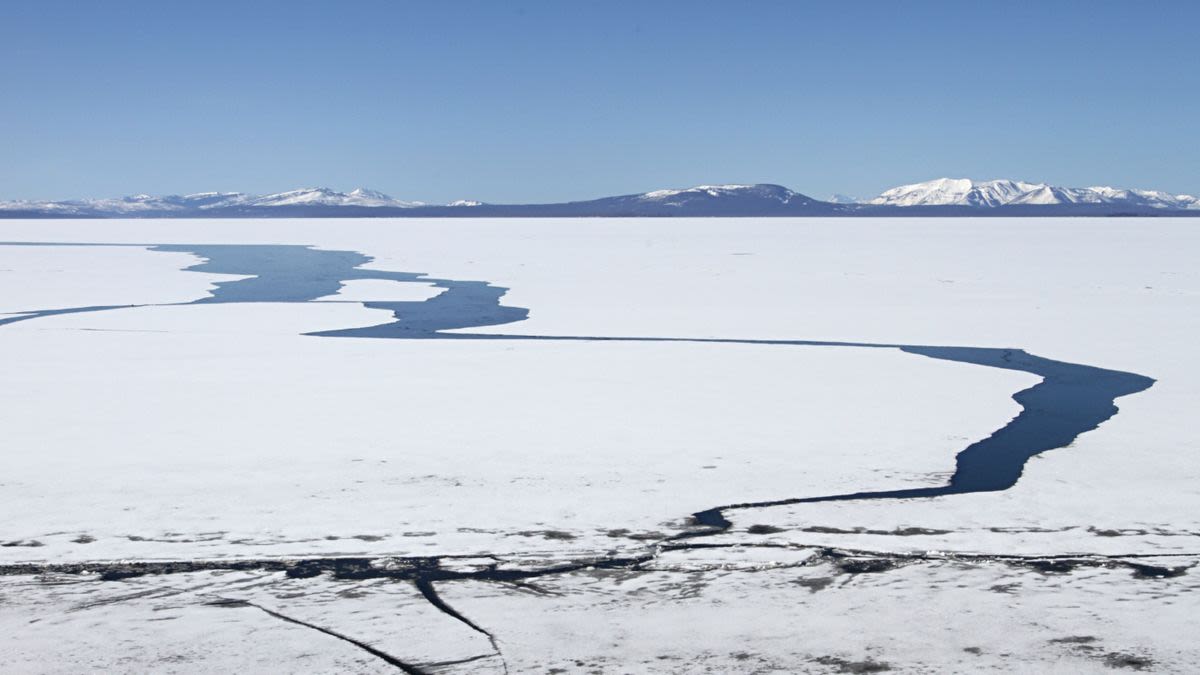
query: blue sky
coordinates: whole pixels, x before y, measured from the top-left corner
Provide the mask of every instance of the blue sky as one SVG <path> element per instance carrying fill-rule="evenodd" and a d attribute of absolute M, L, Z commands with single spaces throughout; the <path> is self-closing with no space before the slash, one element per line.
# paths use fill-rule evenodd
<path fill-rule="evenodd" d="M 944 176 L 1025 178 L 1073 186 L 1100 184 L 1200 193 L 1200 2 L 833 2 L 501 2 L 270 2 L 181 2 L 10 0 L 0 5 L 0 198 L 54 198 L 226 190 L 269 192 L 303 186 L 372 187 L 402 198 L 443 201 L 467 197 L 495 202 L 558 201 L 714 182 L 775 182 L 821 198 L 835 192 L 867 197 L 893 185 Z"/>

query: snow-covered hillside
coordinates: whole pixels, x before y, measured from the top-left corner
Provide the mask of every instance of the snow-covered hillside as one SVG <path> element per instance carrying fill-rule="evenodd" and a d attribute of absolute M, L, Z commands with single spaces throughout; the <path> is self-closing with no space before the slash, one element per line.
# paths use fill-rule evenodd
<path fill-rule="evenodd" d="M 0 212 L 32 212 L 47 215 L 76 216 L 168 216 L 220 214 L 232 210 L 251 213 L 276 207 L 377 207 L 406 208 L 422 206 L 422 202 L 400 201 L 378 191 L 362 188 L 345 193 L 322 187 L 300 189 L 265 195 L 251 195 L 239 192 L 205 192 L 183 195 L 156 196 L 141 194 L 117 198 L 56 201 L 0 201 Z"/>
<path fill-rule="evenodd" d="M 421 202 L 402 201 L 378 191 L 362 188 L 358 188 L 348 193 L 343 193 L 327 188 L 317 188 L 299 189 L 250 199 L 249 205 L 256 206 L 310 205 L 386 207 L 404 207 L 421 206 Z"/>
<path fill-rule="evenodd" d="M 667 204 L 680 204 L 695 200 L 707 200 L 727 198 L 748 198 L 769 200 L 787 204 L 795 200 L 808 203 L 815 200 L 778 185 L 766 184 L 727 184 L 725 185 L 702 185 L 684 189 L 670 189 L 656 190 L 638 195 L 639 200 Z"/>
<path fill-rule="evenodd" d="M 680 189 L 664 189 L 641 193 L 566 204 L 580 215 L 642 215 L 665 216 L 754 216 L 809 215 L 828 212 L 830 205 L 779 185 L 769 184 L 726 184 L 722 185 L 703 185 Z"/>
<path fill-rule="evenodd" d="M 1103 186 L 1080 188 L 1069 188 L 1005 179 L 982 181 L 967 179 L 941 178 L 925 182 L 900 186 L 887 190 L 868 203 L 875 205 L 907 207 L 916 206 L 953 206 L 994 207 L 1016 205 L 1062 205 L 1091 204 L 1177 210 L 1200 209 L 1200 198 L 1189 195 L 1175 195 L 1159 191 L 1123 189 Z"/>

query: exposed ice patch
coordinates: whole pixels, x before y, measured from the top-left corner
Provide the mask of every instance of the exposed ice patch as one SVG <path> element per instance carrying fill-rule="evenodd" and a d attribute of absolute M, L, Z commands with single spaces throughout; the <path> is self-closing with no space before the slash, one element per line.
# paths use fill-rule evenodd
<path fill-rule="evenodd" d="M 343 282 L 343 287 L 335 294 L 319 297 L 314 301 L 346 301 L 353 302 L 386 301 L 423 302 L 438 296 L 446 290 L 429 283 L 406 282 L 376 279 L 357 279 Z"/>

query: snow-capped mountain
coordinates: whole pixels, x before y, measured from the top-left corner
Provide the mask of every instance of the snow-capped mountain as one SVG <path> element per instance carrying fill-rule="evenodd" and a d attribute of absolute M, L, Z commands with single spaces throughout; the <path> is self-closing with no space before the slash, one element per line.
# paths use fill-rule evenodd
<path fill-rule="evenodd" d="M 295 190 L 253 198 L 246 203 L 251 206 L 281 206 L 304 205 L 385 207 L 396 207 L 400 208 L 422 206 L 423 203 L 397 200 L 381 192 L 363 188 L 358 188 L 348 193 L 342 193 L 326 188 L 317 187 Z"/>
<path fill-rule="evenodd" d="M 836 204 L 856 204 L 861 203 L 861 200 L 855 197 L 839 193 L 835 193 L 829 197 L 826 201 Z"/>
<path fill-rule="evenodd" d="M 154 212 L 184 212 L 195 209 L 209 209 L 220 208 L 248 203 L 254 197 L 241 193 L 206 192 L 187 195 L 152 196 L 143 194 L 113 199 L 85 200 L 76 203 L 82 209 L 131 215 Z"/>
<path fill-rule="evenodd" d="M 422 203 L 397 200 L 379 191 L 358 188 L 346 194 L 327 188 L 317 187 L 301 189 L 266 195 L 253 195 L 237 192 L 206 192 L 183 195 L 154 196 L 142 194 L 112 199 L 99 199 L 56 201 L 16 201 L 0 202 L 0 212 L 32 212 L 44 215 L 106 217 L 125 216 L 129 217 L 146 216 L 161 217 L 215 215 L 273 215 L 265 212 L 282 209 L 296 211 L 304 207 L 412 208 L 422 206 Z"/>
<path fill-rule="evenodd" d="M 970 179 L 941 178 L 927 182 L 905 185 L 890 189 L 870 201 L 872 205 L 905 207 L 924 206 L 960 206 L 990 208 L 1006 206 L 1105 205 L 1120 207 L 1178 210 L 1200 209 L 1200 198 L 1188 195 L 1175 195 L 1158 191 L 1122 189 L 1109 187 L 1064 188 L 1045 184 L 1011 180 L 974 181 Z"/>
<path fill-rule="evenodd" d="M 668 189 L 652 191 L 635 196 L 638 200 L 673 206 L 681 206 L 693 201 L 709 201 L 725 199 L 752 199 L 778 202 L 785 205 L 795 200 L 810 202 L 815 200 L 778 185 L 766 184 L 745 185 L 741 184 L 728 184 L 726 185 L 704 185 L 682 189 Z"/>
<path fill-rule="evenodd" d="M 667 189 L 574 202 L 538 204 L 494 204 L 462 199 L 443 206 L 398 200 L 380 192 L 361 188 L 345 193 L 326 188 L 308 188 L 260 196 L 237 192 L 211 192 L 166 196 L 136 195 L 113 199 L 0 202 L 0 218 L 241 217 L 753 217 L 790 216 L 960 216 L 983 215 L 1026 216 L 1200 215 L 1200 198 L 1146 190 L 1131 190 L 1106 187 L 1068 188 L 1011 180 L 978 181 L 946 178 L 892 188 L 867 203 L 838 195 L 824 202 L 775 184 L 704 185 L 679 189 Z"/>
<path fill-rule="evenodd" d="M 830 212 L 833 206 L 778 185 L 766 184 L 741 185 L 705 185 L 680 189 L 669 189 L 562 204 L 537 205 L 538 210 L 548 215 L 624 216 L 746 216 L 813 215 Z"/>

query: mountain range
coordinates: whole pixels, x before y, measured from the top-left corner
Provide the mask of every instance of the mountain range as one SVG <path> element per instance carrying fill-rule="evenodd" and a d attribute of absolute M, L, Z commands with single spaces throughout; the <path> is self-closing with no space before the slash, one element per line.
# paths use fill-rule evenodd
<path fill-rule="evenodd" d="M 974 181 L 967 179 L 943 179 L 891 188 L 872 200 L 868 204 L 906 207 L 948 205 L 993 208 L 1011 206 L 1109 205 L 1125 208 L 1146 208 L 1168 210 L 1200 209 L 1200 198 L 1188 195 L 1175 195 L 1159 191 L 1120 189 L 1108 187 L 1067 188 L 1038 183 L 1008 180 Z"/>
<path fill-rule="evenodd" d="M 213 192 L 164 196 L 137 195 L 111 199 L 52 201 L 0 201 L 0 218 L 233 217 L 534 217 L 879 216 L 1200 216 L 1200 198 L 1157 191 L 1101 187 L 1071 188 L 1011 180 L 978 181 L 944 178 L 889 189 L 871 200 L 859 201 L 840 195 L 821 201 L 778 185 L 709 185 L 600 198 L 595 200 L 540 204 L 490 204 L 466 199 L 442 205 L 395 199 L 380 192 L 361 188 L 345 193 L 325 188 L 308 188 L 267 195 Z"/>

